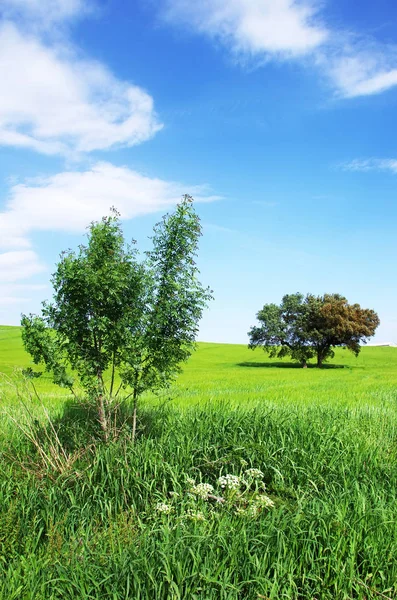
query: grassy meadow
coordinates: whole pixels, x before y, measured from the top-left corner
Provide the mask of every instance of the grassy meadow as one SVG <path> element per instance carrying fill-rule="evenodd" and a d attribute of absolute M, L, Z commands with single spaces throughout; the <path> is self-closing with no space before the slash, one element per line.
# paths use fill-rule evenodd
<path fill-rule="evenodd" d="M 147 395 L 141 402 L 138 439 L 132 444 L 128 406 L 120 416 L 120 436 L 108 445 L 98 442 L 99 429 L 87 407 L 77 405 L 75 400 L 44 377 L 36 381 L 37 396 L 26 388 L 16 368 L 31 365 L 23 350 L 18 327 L 0 327 L 0 600 L 110 599 L 188 600 L 312 600 L 397 598 L 397 348 L 364 348 L 358 358 L 340 349 L 324 369 L 301 369 L 289 361 L 270 360 L 261 350 L 251 351 L 244 346 L 201 343 L 172 389 L 158 397 Z M 14 420 L 25 428 L 29 424 L 45 455 L 23 435 Z M 42 403 L 50 412 L 53 430 L 44 415 Z"/>

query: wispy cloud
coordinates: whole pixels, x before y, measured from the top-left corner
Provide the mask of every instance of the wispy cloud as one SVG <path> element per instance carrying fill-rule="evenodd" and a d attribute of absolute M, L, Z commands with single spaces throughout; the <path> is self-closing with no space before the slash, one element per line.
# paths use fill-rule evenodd
<path fill-rule="evenodd" d="M 397 46 L 382 44 L 373 39 L 345 35 L 341 32 L 335 34 L 335 44 L 323 50 L 317 57 L 317 64 L 325 73 L 332 83 L 338 95 L 347 98 L 372 95 L 384 92 L 397 84 Z"/>
<path fill-rule="evenodd" d="M 316 0 L 231 0 L 205 0 L 193 3 L 189 0 L 163 0 L 163 16 L 169 22 L 188 26 L 193 30 L 221 43 L 235 56 L 248 60 L 304 60 L 304 64 L 318 69 L 321 78 L 325 77 L 338 97 L 349 98 L 377 94 L 385 91 L 397 85 L 397 46 L 380 43 L 373 39 L 347 30 L 337 29 L 327 24 L 324 11 L 324 3 Z"/>
<path fill-rule="evenodd" d="M 73 21 L 96 11 L 95 0 L 0 0 L 0 79 L 3 83 L 0 98 L 0 145 L 29 149 L 48 155 L 61 155 L 75 160 L 93 151 L 132 146 L 150 139 L 162 128 L 151 95 L 133 82 L 120 80 L 101 62 L 90 60 L 71 42 L 69 31 Z M 43 288 L 30 282 L 33 277 L 46 273 L 47 269 L 31 245 L 30 236 L 34 231 L 51 231 L 82 233 L 89 222 L 108 214 L 110 206 L 116 206 L 124 219 L 166 210 L 175 205 L 183 193 L 191 193 L 199 203 L 219 199 L 204 186 L 189 186 L 181 183 L 152 178 L 126 167 L 118 167 L 106 162 L 98 162 L 85 170 L 78 169 L 10 185 L 5 205 L 0 212 L 0 246 L 4 251 L 0 255 L 0 322 L 16 322 L 22 305 Z"/>
<path fill-rule="evenodd" d="M 343 170 L 350 171 L 388 171 L 394 174 L 397 174 L 397 159 L 383 158 L 384 159 L 376 158 L 369 158 L 365 159 L 355 159 L 349 162 L 342 163 L 340 166 Z"/>
<path fill-rule="evenodd" d="M 0 245 L 5 248 L 29 248 L 29 234 L 33 231 L 61 231 L 75 233 L 83 232 L 88 223 L 108 213 L 110 206 L 115 206 L 121 213 L 122 218 L 127 219 L 164 210 L 175 205 L 184 193 L 191 193 L 198 202 L 207 202 L 219 199 L 219 196 L 211 195 L 205 186 L 189 186 L 179 183 L 148 177 L 126 167 L 118 167 L 105 162 L 95 164 L 91 169 L 84 171 L 66 171 L 50 177 L 37 179 L 27 183 L 14 185 L 11 189 L 6 207 L 0 214 Z"/>
<path fill-rule="evenodd" d="M 192 2 L 188 0 L 165 0 L 165 18 L 170 21 L 185 24 L 200 32 L 220 41 L 235 53 L 249 56 L 278 54 L 284 57 L 300 56 L 306 54 L 326 41 L 328 33 L 317 19 L 318 3 L 307 1 L 298 3 L 294 0 L 231 0 L 201 0 L 201 2 Z"/>
<path fill-rule="evenodd" d="M 69 39 L 67 26 L 74 20 L 92 12 L 96 6 L 92 0 L 0 0 L 0 80 L 8 84 L 3 86 L 0 98 L 0 145 L 27 148 L 47 155 L 62 154 L 75 159 L 83 153 L 139 144 L 153 137 L 163 127 L 155 112 L 153 98 L 141 87 L 130 82 L 118 80 L 103 63 L 83 57 Z"/>
<path fill-rule="evenodd" d="M 37 254 L 31 250 L 24 251 L 11 251 L 0 254 L 0 263 L 1 281 L 2 285 L 29 278 L 45 271 L 45 267 L 41 262 Z"/>
<path fill-rule="evenodd" d="M 79 58 L 73 48 L 64 45 L 50 47 L 33 35 L 22 34 L 12 23 L 5 23 L 0 28 L 0 80 L 8 84 L 3 85 L 0 97 L 0 144 L 28 148 L 47 154 L 63 154 L 70 155 L 121 146 L 131 146 L 150 139 L 162 126 L 157 117 L 151 96 L 140 87 L 118 80 L 102 64 Z"/>

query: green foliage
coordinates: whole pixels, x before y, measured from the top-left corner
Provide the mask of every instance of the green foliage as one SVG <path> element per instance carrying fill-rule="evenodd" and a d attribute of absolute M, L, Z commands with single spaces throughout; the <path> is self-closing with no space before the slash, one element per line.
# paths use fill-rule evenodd
<path fill-rule="evenodd" d="M 374 310 L 361 308 L 359 304 L 350 305 L 344 297 L 338 294 L 326 294 L 322 297 L 307 295 L 306 300 L 308 305 L 307 334 L 307 339 L 316 352 L 319 367 L 325 359 L 334 356 L 332 348 L 338 346 L 342 346 L 350 350 L 357 356 L 361 350 L 360 343 L 366 343 L 367 339 L 373 336 L 380 323 L 379 317 Z"/>
<path fill-rule="evenodd" d="M 119 378 L 121 387 L 131 389 L 135 400 L 146 390 L 155 390 L 169 385 L 193 350 L 199 321 L 211 294 L 209 289 L 204 289 L 197 278 L 198 270 L 194 262 L 201 233 L 199 219 L 194 209 L 191 197 L 185 196 L 173 214 L 165 216 L 154 229 L 153 246 L 144 262 L 139 262 L 137 252 L 133 245 L 126 246 L 117 212 L 91 225 L 86 246 L 80 246 L 77 253 L 70 250 L 63 253 L 53 276 L 54 298 L 52 303 L 44 303 L 42 316 L 23 315 L 22 320 L 24 345 L 36 364 L 44 364 L 46 371 L 52 373 L 54 383 L 72 387 L 71 369 L 87 394 L 97 402 L 100 422 L 105 433 L 107 429 L 106 402 L 113 399 L 116 373 Z M 108 369 L 112 373 L 109 388 L 105 385 L 104 374 Z"/>
<path fill-rule="evenodd" d="M 73 384 L 73 378 L 68 374 L 65 366 L 62 361 L 63 353 L 60 345 L 46 325 L 45 320 L 37 316 L 30 315 L 30 318 L 23 315 L 21 320 L 22 328 L 22 338 L 25 349 L 32 357 L 33 361 L 36 365 L 43 363 L 46 371 L 52 374 L 53 382 L 58 385 L 71 389 Z M 25 370 L 25 375 L 29 378 L 39 377 L 42 373 L 35 371 L 34 372 L 31 367 Z"/>
<path fill-rule="evenodd" d="M 132 387 L 136 396 L 149 389 L 156 389 L 166 386 L 180 371 L 180 364 L 186 361 L 194 349 L 198 327 L 204 308 L 212 297 L 209 288 L 203 288 L 197 277 L 199 272 L 195 262 L 201 230 L 199 220 L 193 208 L 192 199 L 186 195 L 184 199 L 178 206 L 174 214 L 166 215 L 155 227 L 152 239 L 153 249 L 147 253 L 147 260 L 145 264 L 145 292 L 144 301 L 139 312 L 141 318 L 135 320 L 133 327 L 127 327 L 127 336 L 123 343 L 121 353 L 122 357 L 120 372 L 123 383 Z"/>
<path fill-rule="evenodd" d="M 294 359 L 304 363 L 313 356 L 313 349 L 307 344 L 305 332 L 306 326 L 307 308 L 303 294 L 297 294 L 284 295 L 280 306 L 274 304 L 267 304 L 258 312 L 257 317 L 261 324 L 261 327 L 254 327 L 249 331 L 251 349 L 261 345 L 268 351 L 270 356 L 282 358 L 289 355 Z"/>
<path fill-rule="evenodd" d="M 261 325 L 252 327 L 249 333 L 251 348 L 261 346 L 273 357 L 277 356 L 281 358 L 288 355 L 305 365 L 310 358 L 317 357 L 317 366 L 321 366 L 325 360 L 334 356 L 333 347 L 341 346 L 350 350 L 357 356 L 360 351 L 360 343 L 366 343 L 367 338 L 373 336 L 379 324 L 379 318 L 373 310 L 361 308 L 358 304 L 350 305 L 344 297 L 338 294 L 326 294 L 322 296 L 316 296 L 309 294 L 305 297 L 299 293 L 284 296 L 280 305 L 272 304 L 265 305 L 256 315 Z"/>

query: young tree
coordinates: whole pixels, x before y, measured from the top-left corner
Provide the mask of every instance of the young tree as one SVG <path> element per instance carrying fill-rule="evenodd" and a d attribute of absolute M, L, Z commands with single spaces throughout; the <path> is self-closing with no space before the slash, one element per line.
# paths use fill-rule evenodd
<path fill-rule="evenodd" d="M 334 356 L 333 348 L 337 346 L 348 348 L 357 356 L 360 351 L 360 344 L 366 343 L 368 338 L 374 335 L 375 331 L 379 324 L 378 315 L 372 309 L 362 309 L 359 304 L 350 305 L 344 297 L 338 294 L 326 294 L 322 296 L 316 296 L 309 294 L 305 297 L 301 294 L 294 294 L 284 296 L 280 305 L 270 304 L 264 306 L 262 310 L 258 312 L 257 317 L 260 322 L 260 326 L 252 327 L 248 335 L 250 339 L 249 347 L 254 348 L 261 345 L 271 356 L 283 357 L 288 355 L 298 360 L 305 366 L 310 358 L 317 356 L 317 366 L 321 367 L 326 359 Z"/>
<path fill-rule="evenodd" d="M 134 401 L 133 438 L 136 430 L 136 415 L 138 398 L 145 390 L 157 390 L 170 384 L 180 370 L 180 363 L 187 360 L 194 349 L 199 320 L 211 296 L 211 290 L 203 287 L 197 278 L 199 272 L 195 262 L 201 230 L 199 219 L 193 207 L 193 199 L 186 194 L 172 215 L 167 215 L 154 228 L 153 247 L 144 261 L 139 261 L 134 244 L 126 247 L 117 211 L 113 210 L 112 215 L 90 225 L 87 246 L 81 245 L 77 253 L 69 250 L 63 253 L 53 276 L 54 298 L 51 304 L 43 303 L 42 316 L 22 315 L 23 341 L 35 364 L 43 364 L 57 384 L 73 389 L 73 371 L 87 395 L 96 402 L 98 419 L 106 441 L 109 435 L 109 407 L 121 388 L 129 389 Z M 115 390 L 116 374 L 120 381 L 119 389 Z"/>

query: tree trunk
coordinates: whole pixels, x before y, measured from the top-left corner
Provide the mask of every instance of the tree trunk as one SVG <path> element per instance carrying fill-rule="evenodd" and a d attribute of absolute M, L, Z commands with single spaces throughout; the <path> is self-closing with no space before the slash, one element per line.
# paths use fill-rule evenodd
<path fill-rule="evenodd" d="M 302 368 L 308 368 L 307 363 L 306 359 L 305 361 L 304 359 L 302 362 Z"/>
<path fill-rule="evenodd" d="M 98 368 L 97 374 L 98 392 L 97 400 L 98 420 L 100 424 L 103 434 L 104 441 L 107 442 L 109 438 L 108 424 L 106 415 L 106 411 L 104 393 L 104 385 L 102 371 Z"/>
<path fill-rule="evenodd" d="M 132 438 L 133 442 L 135 441 L 136 433 L 137 417 L 137 413 L 138 393 L 139 373 L 136 369 L 135 374 L 134 380 L 133 397 L 133 419 Z"/>
<path fill-rule="evenodd" d="M 109 436 L 107 419 L 106 416 L 105 403 L 104 399 L 103 394 L 100 394 L 97 399 L 98 417 L 98 418 L 103 434 L 104 441 L 107 442 Z"/>
<path fill-rule="evenodd" d="M 317 355 L 317 368 L 322 368 L 323 362 L 323 357 L 322 352 L 318 352 Z"/>
<path fill-rule="evenodd" d="M 132 435 L 132 439 L 134 443 L 135 441 L 136 434 L 137 416 L 137 396 L 134 390 L 134 395 L 133 414 L 133 420 Z"/>
<path fill-rule="evenodd" d="M 135 442 L 136 432 L 137 414 L 137 407 L 138 406 L 134 405 L 133 414 L 133 423 L 132 434 L 132 438 L 133 442 Z"/>
<path fill-rule="evenodd" d="M 109 394 L 110 400 L 112 399 L 114 383 L 115 375 L 115 351 L 113 351 L 112 364 L 112 371 L 110 389 Z"/>

